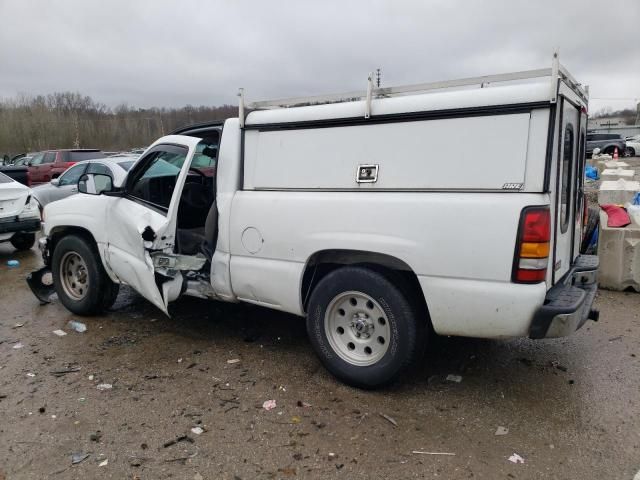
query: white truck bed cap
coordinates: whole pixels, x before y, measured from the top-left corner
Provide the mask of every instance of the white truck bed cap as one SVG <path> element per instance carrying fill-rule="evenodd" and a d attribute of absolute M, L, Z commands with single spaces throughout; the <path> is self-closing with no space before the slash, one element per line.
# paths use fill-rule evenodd
<path fill-rule="evenodd" d="M 492 86 L 493 87 L 448 91 L 441 91 L 385 98 L 377 98 L 371 100 L 371 116 L 403 113 L 458 109 L 545 102 L 550 102 L 549 82 L 526 83 L 528 84 Z M 361 118 L 365 114 L 366 100 L 355 101 L 253 111 L 248 114 L 245 125 L 251 125 L 296 122 L 331 119 L 336 118 Z"/>

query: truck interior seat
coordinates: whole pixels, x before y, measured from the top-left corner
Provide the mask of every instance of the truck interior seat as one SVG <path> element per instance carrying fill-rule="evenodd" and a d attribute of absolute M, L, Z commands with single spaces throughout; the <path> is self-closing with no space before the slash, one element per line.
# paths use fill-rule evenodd
<path fill-rule="evenodd" d="M 200 252 L 204 253 L 209 259 L 213 256 L 217 239 L 218 227 L 218 213 L 215 200 L 211 205 L 205 221 L 204 227 L 186 228 L 178 228 L 177 233 L 177 251 L 184 255 L 195 255 Z"/>

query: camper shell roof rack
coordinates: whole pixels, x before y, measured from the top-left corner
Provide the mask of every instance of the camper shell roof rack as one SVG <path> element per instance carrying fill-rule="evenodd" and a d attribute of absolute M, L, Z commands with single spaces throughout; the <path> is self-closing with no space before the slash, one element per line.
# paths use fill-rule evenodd
<path fill-rule="evenodd" d="M 570 86 L 583 101 L 588 102 L 588 87 L 579 84 L 565 67 L 560 64 L 557 50 L 553 56 L 552 66 L 547 68 L 500 74 L 465 78 L 461 79 L 388 87 L 375 87 L 373 80 L 373 72 L 368 75 L 366 90 L 332 94 L 259 101 L 245 103 L 244 88 L 239 88 L 239 110 L 240 126 L 244 128 L 244 122 L 246 117 L 245 110 L 263 110 L 327 104 L 366 100 L 365 109 L 365 118 L 371 118 L 371 101 L 375 98 L 385 98 L 415 94 L 420 94 L 431 91 L 454 88 L 469 87 L 478 85 L 482 88 L 489 84 L 527 80 L 550 77 L 549 94 L 549 103 L 557 103 L 559 81 L 562 80 Z"/>

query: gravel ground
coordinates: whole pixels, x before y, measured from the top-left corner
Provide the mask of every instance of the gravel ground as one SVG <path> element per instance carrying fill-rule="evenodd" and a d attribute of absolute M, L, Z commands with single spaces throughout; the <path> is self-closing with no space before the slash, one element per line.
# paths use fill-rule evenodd
<path fill-rule="evenodd" d="M 35 250 L 18 254 L 7 245 L 0 245 L 0 297 L 4 310 L 0 323 L 0 479 L 70 478 L 211 479 L 342 478 L 633 479 L 640 465 L 640 294 L 601 291 L 596 302 L 602 313 L 598 323 L 590 323 L 571 338 L 543 341 L 488 341 L 454 338 L 433 338 L 424 361 L 392 388 L 374 392 L 355 390 L 336 382 L 321 366 L 310 349 L 302 319 L 258 308 L 186 299 L 175 304 L 170 320 L 131 291 L 122 291 L 112 312 L 99 317 L 77 319 L 56 302 L 40 307 L 23 280 L 41 262 Z M 66 325 L 71 319 L 85 322 L 88 331 L 78 334 Z M 90 454 L 83 462 L 72 466 L 72 453 Z M 267 412 L 262 407 L 264 400 L 276 400 L 276 408 Z M 5 263 L 10 258 L 20 259 L 20 267 L 11 269 Z M 525 462 L 516 465 L 508 460 L 516 452 Z M 460 383 L 445 380 L 449 374 L 462 376 Z M 419 455 L 413 451 L 444 453 L 452 455 Z M 68 334 L 59 338 L 52 332 L 59 328 Z M 103 382 L 113 385 L 110 390 L 97 389 Z M 500 427 L 509 430 L 505 435 L 495 435 Z"/>

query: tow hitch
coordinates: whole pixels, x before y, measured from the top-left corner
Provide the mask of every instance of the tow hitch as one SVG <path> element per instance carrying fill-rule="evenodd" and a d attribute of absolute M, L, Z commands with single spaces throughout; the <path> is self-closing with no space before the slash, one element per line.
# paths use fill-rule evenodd
<path fill-rule="evenodd" d="M 49 267 L 46 266 L 29 274 L 26 280 L 31 290 L 37 298 L 42 306 L 43 305 L 50 303 L 50 296 L 55 292 L 53 283 L 47 284 L 43 283 L 43 278 L 46 274 L 50 274 L 51 272 Z"/>

